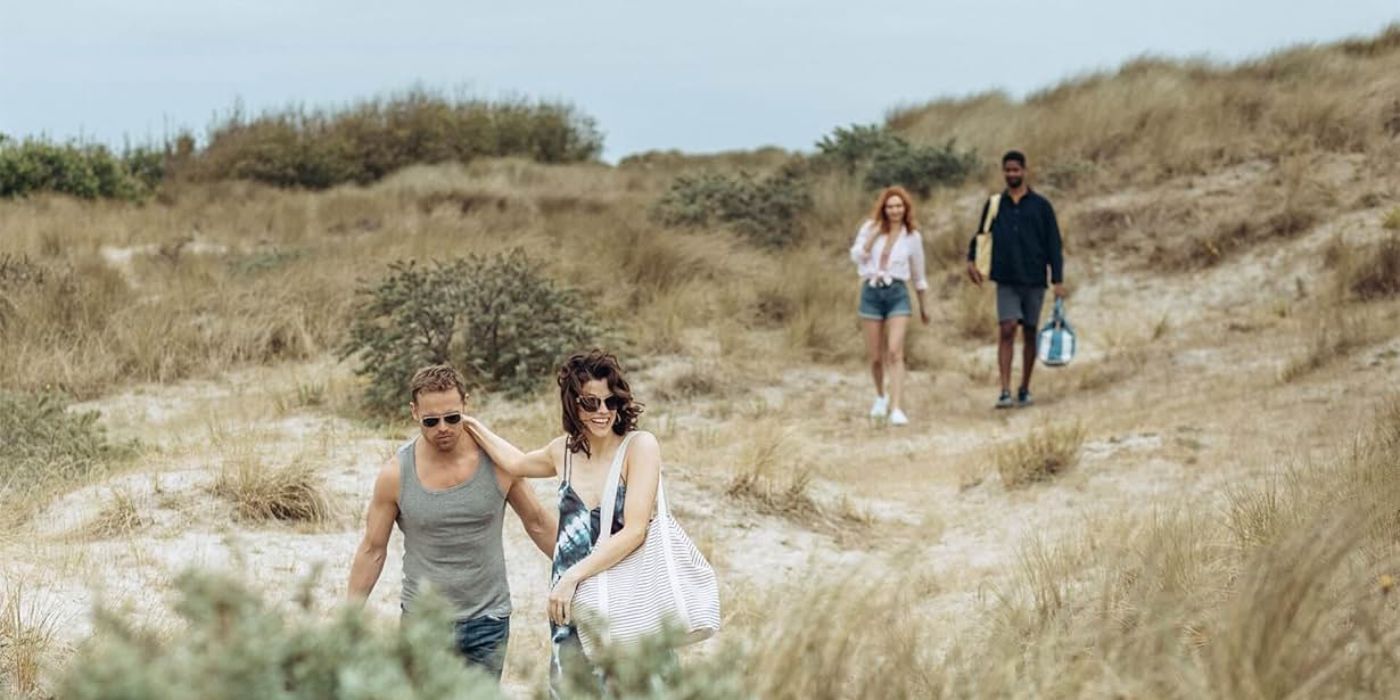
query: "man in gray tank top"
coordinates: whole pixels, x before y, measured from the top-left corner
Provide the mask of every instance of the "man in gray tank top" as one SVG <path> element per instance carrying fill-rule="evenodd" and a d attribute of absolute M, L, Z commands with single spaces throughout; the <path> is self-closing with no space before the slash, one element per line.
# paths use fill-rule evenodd
<path fill-rule="evenodd" d="M 378 475 L 367 514 L 365 535 L 355 554 L 350 573 L 349 596 L 362 601 L 373 590 L 382 570 L 392 529 L 396 522 L 403 534 L 404 548 L 401 608 L 408 613 L 416 597 L 428 586 L 448 600 L 455 610 L 455 639 L 458 650 L 468 660 L 500 678 L 508 639 L 511 605 L 502 541 L 502 524 L 505 504 L 509 502 L 537 547 L 549 557 L 553 552 L 558 515 L 543 508 L 524 481 L 516 480 L 495 465 L 464 428 L 466 390 L 462 376 L 450 366 L 438 365 L 419 369 L 410 385 L 412 415 L 422 434 L 399 449 Z"/>

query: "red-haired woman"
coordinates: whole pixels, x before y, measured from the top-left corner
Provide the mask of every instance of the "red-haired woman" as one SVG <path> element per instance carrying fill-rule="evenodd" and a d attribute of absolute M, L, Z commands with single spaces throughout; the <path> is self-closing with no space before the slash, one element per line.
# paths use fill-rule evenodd
<path fill-rule="evenodd" d="M 594 671 L 584 655 L 574 622 L 572 602 L 578 583 L 617 564 L 644 542 L 656 503 L 661 465 L 660 446 L 654 434 L 636 428 L 642 405 L 635 402 L 616 356 L 596 350 L 571 356 L 557 372 L 564 433 L 540 449 L 524 453 L 471 417 L 463 419 L 468 431 L 500 467 L 515 477 L 560 478 L 559 520 L 548 607 L 552 630 L 551 692 L 559 697 L 565 681 Z M 615 458 L 621 462 L 621 477 L 614 494 L 604 493 L 608 473 Z M 613 499 L 613 522 L 605 525 L 601 522 L 604 499 Z M 606 526 L 611 533 L 606 542 L 598 545 L 601 529 Z"/>
<path fill-rule="evenodd" d="M 861 279 L 861 291 L 859 307 L 876 394 L 870 415 L 877 420 L 887 418 L 893 426 L 908 425 L 908 419 L 901 406 L 905 370 L 904 345 L 908 322 L 912 312 L 908 286 L 912 283 L 919 300 L 920 319 L 925 324 L 929 323 L 926 298 L 927 282 L 922 238 L 917 228 L 912 199 L 902 187 L 890 187 L 881 192 L 870 216 L 860 227 L 850 252 Z"/>

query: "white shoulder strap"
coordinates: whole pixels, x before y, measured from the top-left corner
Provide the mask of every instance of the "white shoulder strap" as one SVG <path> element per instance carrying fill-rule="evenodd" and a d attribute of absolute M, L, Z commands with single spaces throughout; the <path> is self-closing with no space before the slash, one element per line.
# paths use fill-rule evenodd
<path fill-rule="evenodd" d="M 628 433 L 619 447 L 609 470 L 604 486 L 601 508 L 600 530 L 597 544 L 600 546 L 611 537 L 611 526 L 615 513 L 616 495 L 627 450 L 631 440 L 638 432 L 633 431 Z M 668 511 L 662 487 L 659 481 L 657 496 L 657 505 L 658 515 L 665 515 Z"/>

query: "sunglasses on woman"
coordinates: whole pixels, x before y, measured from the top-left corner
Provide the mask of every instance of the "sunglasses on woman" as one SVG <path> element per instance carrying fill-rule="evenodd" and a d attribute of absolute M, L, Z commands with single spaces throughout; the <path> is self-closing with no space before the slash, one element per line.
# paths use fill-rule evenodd
<path fill-rule="evenodd" d="M 432 428 L 437 426 L 440 420 L 449 425 L 457 425 L 463 419 L 463 415 L 459 411 L 438 416 L 431 416 L 425 417 L 420 420 L 421 425 L 426 428 Z"/>
<path fill-rule="evenodd" d="M 626 404 L 623 399 L 615 395 L 603 398 L 587 395 L 577 397 L 577 402 L 584 411 L 590 412 L 597 412 L 605 406 L 610 411 L 617 411 Z"/>

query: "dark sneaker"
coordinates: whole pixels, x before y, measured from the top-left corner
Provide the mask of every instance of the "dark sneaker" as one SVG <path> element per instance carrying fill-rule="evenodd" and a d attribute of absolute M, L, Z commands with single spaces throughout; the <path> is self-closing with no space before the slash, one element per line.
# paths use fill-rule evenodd
<path fill-rule="evenodd" d="M 1018 407 L 1027 407 L 1034 404 L 1034 400 L 1029 390 L 1023 388 L 1018 391 L 1016 403 Z"/>
<path fill-rule="evenodd" d="M 995 405 L 995 408 L 1000 409 L 1007 409 L 1013 407 L 1013 403 L 1010 391 L 1003 391 Z"/>

